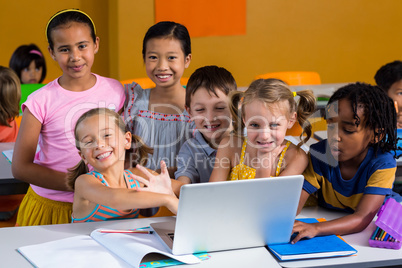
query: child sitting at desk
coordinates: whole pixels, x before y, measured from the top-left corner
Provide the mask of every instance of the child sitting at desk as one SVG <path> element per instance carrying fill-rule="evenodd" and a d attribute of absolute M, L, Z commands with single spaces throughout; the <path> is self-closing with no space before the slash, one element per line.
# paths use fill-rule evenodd
<path fill-rule="evenodd" d="M 21 92 L 19 78 L 13 70 L 6 67 L 0 66 L 0 142 L 15 142 L 18 132 L 18 126 L 14 118 L 19 115 L 19 104 L 21 96 Z"/>
<path fill-rule="evenodd" d="M 307 166 L 308 161 L 306 153 L 298 146 L 293 145 L 290 141 L 285 140 L 286 131 L 292 127 L 297 120 L 307 135 L 301 143 L 305 142 L 311 137 L 311 126 L 307 119 L 315 110 L 315 99 L 313 93 L 307 90 L 292 92 L 286 83 L 278 79 L 260 79 L 253 82 L 245 92 L 235 92 L 231 97 L 231 109 L 234 125 L 234 133 L 223 139 L 218 150 L 213 171 L 210 178 L 210 182 L 229 180 L 238 180 L 260 178 L 275 176 L 301 174 Z M 247 127 L 247 137 L 241 132 Z M 295 100 L 296 95 L 300 97 L 299 104 Z"/>
<path fill-rule="evenodd" d="M 148 186 L 148 181 L 134 174 L 128 170 L 124 170 L 125 151 L 131 148 L 132 138 L 138 139 L 125 129 L 125 123 L 118 114 L 106 108 L 97 108 L 84 113 L 77 121 L 74 132 L 76 144 L 81 160 L 76 167 L 70 169 L 68 184 L 74 191 L 72 222 L 87 222 L 138 217 L 139 209 L 160 206 L 165 206 L 174 213 L 177 214 L 178 200 L 171 189 L 171 183 L 166 166 L 162 161 L 162 175 L 154 176 L 143 167 L 137 165 L 137 171 L 149 177 L 160 178 L 159 183 L 155 183 L 153 188 L 140 188 L 139 181 Z M 147 156 L 147 152 L 138 147 L 140 158 Z M 93 166 L 93 171 L 89 172 L 88 165 Z M 161 192 L 155 194 L 149 191 Z"/>
<path fill-rule="evenodd" d="M 228 105 L 228 96 L 229 92 L 236 90 L 237 86 L 232 74 L 224 68 L 216 66 L 207 66 L 197 69 L 190 77 L 186 89 L 186 109 L 194 122 L 196 127 L 194 134 L 194 138 L 187 140 L 182 146 L 177 158 L 177 164 L 178 168 L 174 175 L 177 180 L 186 184 L 193 183 L 208 182 L 213 169 L 217 149 L 223 137 L 226 136 L 232 127 L 230 111 Z"/>
<path fill-rule="evenodd" d="M 328 208 L 348 212 L 352 214 L 331 221 L 309 224 L 298 221 L 294 224 L 293 232 L 298 234 L 291 243 L 295 243 L 305 236 L 311 238 L 315 236 L 333 234 L 343 235 L 362 231 L 367 227 L 383 203 L 385 196 L 391 193 L 391 189 L 395 178 L 396 162 L 393 155 L 390 151 L 395 150 L 396 142 L 396 114 L 393 102 L 380 88 L 362 83 L 355 83 L 343 87 L 337 90 L 330 99 L 326 108 L 328 139 L 319 142 L 310 146 L 309 165 L 303 174 L 305 179 L 298 209 L 299 213 L 310 194 L 317 192 L 319 205 Z"/>

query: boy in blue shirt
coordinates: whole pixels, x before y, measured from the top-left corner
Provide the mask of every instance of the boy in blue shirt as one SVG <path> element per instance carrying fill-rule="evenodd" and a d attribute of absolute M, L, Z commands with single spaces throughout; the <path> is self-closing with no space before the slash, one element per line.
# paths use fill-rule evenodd
<path fill-rule="evenodd" d="M 299 213 L 310 194 L 317 193 L 319 205 L 327 208 L 351 213 L 333 220 L 317 223 L 304 223 L 296 220 L 293 230 L 297 235 L 291 243 L 295 243 L 304 237 L 312 238 L 316 236 L 334 234 L 341 235 L 359 232 L 365 229 L 372 220 L 383 203 L 387 195 L 391 194 L 392 185 L 395 179 L 396 163 L 392 153 L 395 149 L 396 141 L 396 114 L 392 100 L 378 87 L 362 83 L 355 83 L 339 88 L 331 97 L 326 108 L 326 114 L 328 138 L 310 146 L 309 164 L 303 174 L 305 178 L 298 209 Z"/>
<path fill-rule="evenodd" d="M 198 69 L 190 76 L 186 89 L 186 98 L 185 103 L 187 112 L 188 112 L 195 124 L 194 137 L 186 141 L 181 148 L 177 158 L 177 170 L 175 173 L 175 178 L 184 184 L 206 182 L 208 182 L 214 166 L 215 158 L 217 149 L 223 137 L 231 131 L 232 127 L 230 110 L 228 104 L 228 96 L 229 92 L 237 90 L 237 86 L 232 74 L 224 68 L 215 66 L 206 66 Z"/>

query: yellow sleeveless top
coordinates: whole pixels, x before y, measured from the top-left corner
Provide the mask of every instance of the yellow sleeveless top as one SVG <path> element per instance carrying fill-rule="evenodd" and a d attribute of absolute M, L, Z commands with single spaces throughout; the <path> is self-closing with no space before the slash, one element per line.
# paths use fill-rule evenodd
<path fill-rule="evenodd" d="M 256 170 L 244 164 L 244 157 L 247 143 L 247 139 L 245 139 L 242 146 L 240 163 L 234 167 L 232 169 L 229 175 L 229 179 L 227 180 L 237 180 L 254 179 L 255 177 Z M 275 172 L 275 176 L 279 176 L 284 156 L 291 143 L 290 141 L 287 141 L 286 146 L 282 151 L 280 155 L 277 167 Z"/>

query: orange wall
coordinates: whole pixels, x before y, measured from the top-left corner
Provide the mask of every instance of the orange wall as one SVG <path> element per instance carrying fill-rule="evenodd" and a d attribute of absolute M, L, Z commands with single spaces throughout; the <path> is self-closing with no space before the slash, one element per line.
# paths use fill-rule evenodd
<path fill-rule="evenodd" d="M 225 67 L 232 72 L 240 87 L 248 85 L 255 75 L 267 72 L 291 70 L 313 70 L 319 72 L 323 83 L 358 81 L 374 82 L 373 76 L 377 69 L 383 64 L 396 59 L 402 59 L 402 35 L 398 34 L 402 26 L 400 15 L 402 1 L 396 0 L 340 0 L 336 1 L 322 0 L 247 0 L 247 34 L 240 36 L 208 37 L 192 37 L 193 61 L 184 75 L 189 76 L 198 67 L 214 64 Z M 93 71 L 102 75 L 109 76 L 120 80 L 146 76 L 141 54 L 142 39 L 146 31 L 154 22 L 154 0 L 38 0 L 34 1 L 22 0 L 16 1 L 0 0 L 0 52 L 0 65 L 7 66 L 11 55 L 18 45 L 34 42 L 45 52 L 48 65 L 48 79 L 53 79 L 61 74 L 57 64 L 52 60 L 46 51 L 47 46 L 44 32 L 47 21 L 57 10 L 73 7 L 79 8 L 90 14 L 95 21 L 101 41 L 100 50 L 96 57 Z"/>

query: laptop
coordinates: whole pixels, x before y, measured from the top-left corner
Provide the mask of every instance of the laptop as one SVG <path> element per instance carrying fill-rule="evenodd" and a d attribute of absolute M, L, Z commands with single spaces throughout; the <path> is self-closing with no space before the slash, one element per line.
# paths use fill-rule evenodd
<path fill-rule="evenodd" d="M 155 233 L 172 254 L 177 255 L 264 246 L 269 244 L 284 243 L 289 242 L 296 214 L 304 178 L 302 175 L 298 175 L 235 181 L 227 181 L 208 183 L 189 184 L 182 186 L 179 201 L 178 212 L 175 221 L 154 223 L 150 224 Z"/>

